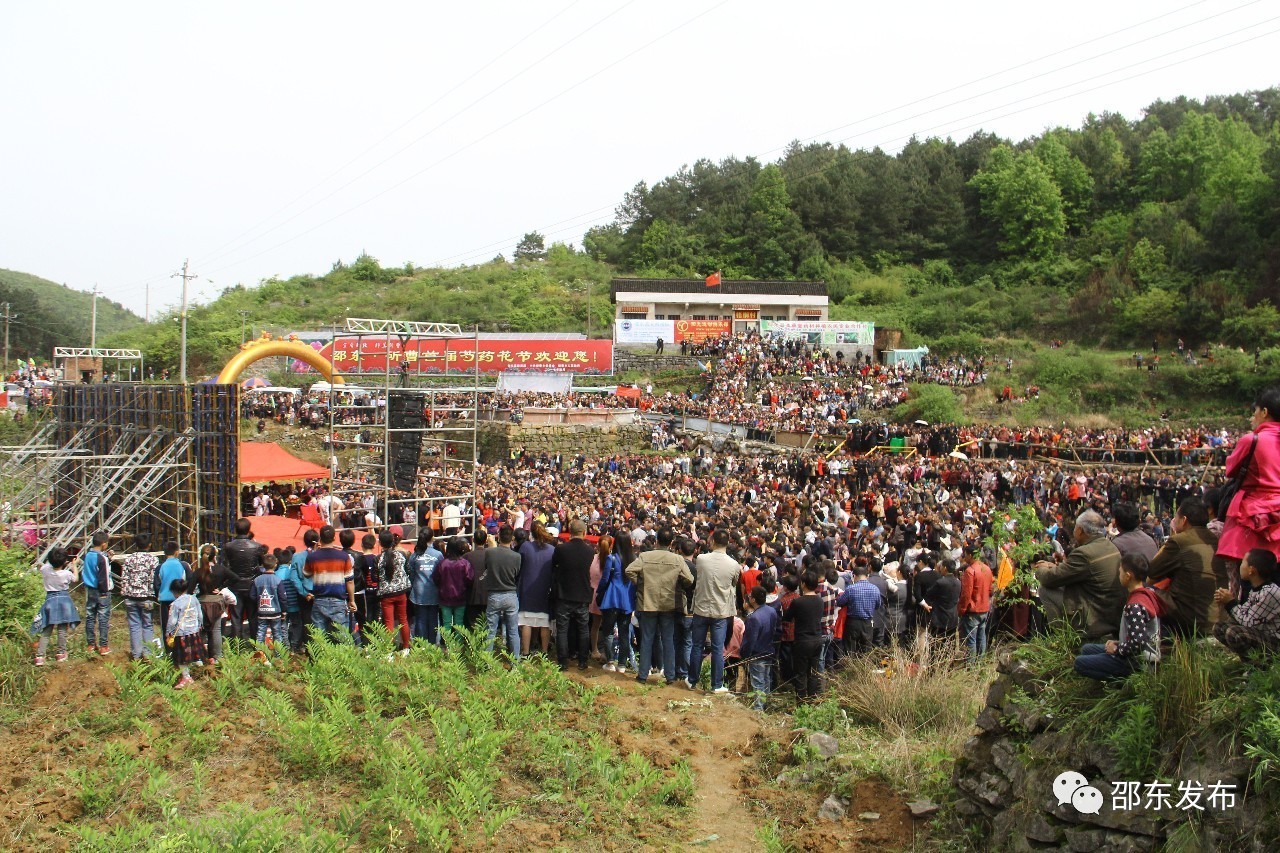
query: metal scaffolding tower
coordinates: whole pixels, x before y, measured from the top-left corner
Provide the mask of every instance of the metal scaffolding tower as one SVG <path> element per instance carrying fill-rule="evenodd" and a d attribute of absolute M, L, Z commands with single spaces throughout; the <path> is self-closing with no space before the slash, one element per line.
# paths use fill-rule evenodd
<path fill-rule="evenodd" d="M 63 384 L 55 388 L 54 420 L 42 426 L 27 443 L 17 448 L 0 448 L 0 501 L 5 513 L 5 536 L 21 537 L 44 550 L 55 545 L 76 549 L 84 547 L 91 534 L 100 529 L 120 538 L 147 531 L 156 543 L 174 539 L 190 554 L 200 542 L 229 538 L 238 507 L 238 385 Z"/>
<path fill-rule="evenodd" d="M 344 331 L 335 333 L 333 351 L 352 354 L 342 375 L 350 387 L 334 386 L 330 395 L 329 441 L 332 455 L 350 455 L 346 471 L 334 471 L 330 487 L 353 511 L 371 505 L 383 524 L 403 523 L 406 511 L 413 510 L 418 524 L 427 524 L 434 513 L 450 516 L 456 506 L 463 531 L 474 530 L 478 452 L 476 428 L 479 385 L 478 331 L 464 333 L 458 325 L 350 318 Z M 441 344 L 446 352 L 469 352 L 470 364 L 466 371 L 449 371 L 429 376 L 409 368 L 422 346 Z M 366 357 L 375 355 L 382 366 L 366 368 Z"/>

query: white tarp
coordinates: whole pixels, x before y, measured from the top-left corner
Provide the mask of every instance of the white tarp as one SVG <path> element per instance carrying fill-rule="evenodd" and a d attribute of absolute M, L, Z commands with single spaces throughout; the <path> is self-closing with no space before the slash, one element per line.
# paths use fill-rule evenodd
<path fill-rule="evenodd" d="M 674 321 L 668 320 L 648 320 L 623 319 L 615 321 L 615 343 L 622 344 L 655 344 L 660 337 L 667 344 L 674 343 Z"/>
<path fill-rule="evenodd" d="M 538 393 L 566 394 L 572 391 L 573 373 L 538 373 L 519 371 L 504 371 L 499 374 L 497 387 L 499 391 L 514 393 L 524 391 Z"/>

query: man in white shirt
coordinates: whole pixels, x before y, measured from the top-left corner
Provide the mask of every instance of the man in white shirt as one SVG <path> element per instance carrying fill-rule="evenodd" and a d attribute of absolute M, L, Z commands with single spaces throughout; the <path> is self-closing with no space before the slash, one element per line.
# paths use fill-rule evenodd
<path fill-rule="evenodd" d="M 452 536 L 457 535 L 461 526 L 461 510 L 454 501 L 449 501 L 444 507 L 442 511 L 442 527 L 445 536 Z"/>

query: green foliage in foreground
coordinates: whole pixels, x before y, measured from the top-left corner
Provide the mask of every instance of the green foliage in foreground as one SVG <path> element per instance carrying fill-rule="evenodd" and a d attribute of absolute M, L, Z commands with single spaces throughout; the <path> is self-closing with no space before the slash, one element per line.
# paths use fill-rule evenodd
<path fill-rule="evenodd" d="M 23 547 L 0 546 L 0 637 L 18 638 L 25 637 L 31 626 L 33 617 L 45 598 L 40 574 L 33 566 L 34 554 Z"/>
<path fill-rule="evenodd" d="M 518 819 L 521 831 L 547 830 L 559 845 L 612 836 L 625 846 L 640 825 L 658 835 L 692 800 L 694 779 L 686 763 L 660 769 L 639 753 L 622 753 L 607 736 L 608 714 L 595 705 L 596 692 L 573 683 L 546 661 L 528 661 L 511 669 L 483 648 L 483 632 L 459 636 L 454 653 L 416 643 L 407 659 L 392 655 L 392 640 L 374 625 L 369 647 L 312 642 L 309 662 L 275 656 L 270 669 L 238 652 L 227 653 L 217 673 L 206 673 L 191 690 L 173 690 L 173 667 L 161 662 L 115 667 L 120 708 L 82 711 L 75 722 L 91 731 L 100 746 L 98 758 L 78 761 L 64 772 L 80 798 L 85 817 L 60 829 L 79 849 L 198 850 L 339 850 L 354 842 L 367 849 L 447 850 L 491 844 Z M 257 736 L 242 764 L 227 771 L 254 779 L 273 805 L 257 812 L 258 791 L 238 786 L 231 797 L 215 781 L 213 768 L 237 759 L 226 739 L 236 729 Z M 149 745 L 144 754 L 128 746 L 139 740 Z"/>

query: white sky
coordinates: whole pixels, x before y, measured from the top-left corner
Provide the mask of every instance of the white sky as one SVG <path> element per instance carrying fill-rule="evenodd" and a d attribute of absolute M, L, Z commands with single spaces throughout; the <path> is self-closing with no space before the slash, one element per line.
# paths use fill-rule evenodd
<path fill-rule="evenodd" d="M 177 303 L 180 283 L 168 276 L 190 257 L 198 299 L 208 300 L 229 285 L 326 270 L 367 250 L 386 265 L 478 263 L 511 250 L 526 230 L 578 244 L 586 227 L 607 222 L 623 194 L 641 179 L 654 182 L 701 157 L 778 157 L 789 140 L 813 138 L 896 151 L 910 135 L 966 137 L 979 127 L 1016 140 L 1056 125 L 1078 126 L 1087 112 L 1114 111 L 1133 119 L 1154 99 L 1238 92 L 1280 84 L 1280 0 L 1087 0 L 1055 5 L 1020 2 L 766 2 L 754 0 L 569 0 L 456 4 L 416 2 L 3 3 L 0 20 L 0 265 L 103 293 L 142 313 L 149 282 L 151 312 Z"/>

